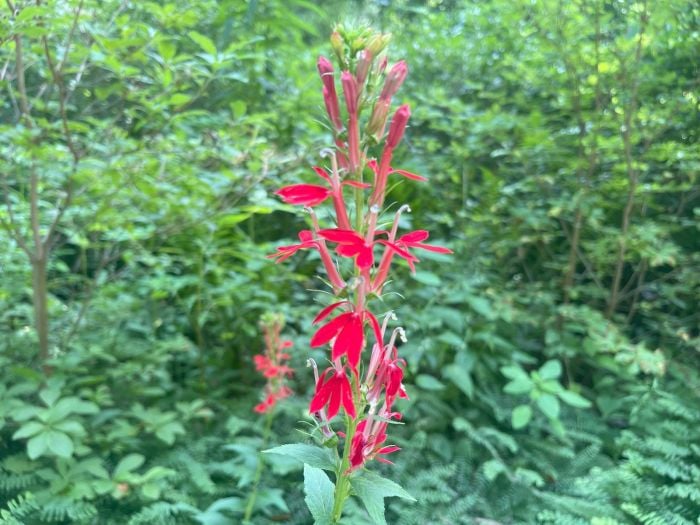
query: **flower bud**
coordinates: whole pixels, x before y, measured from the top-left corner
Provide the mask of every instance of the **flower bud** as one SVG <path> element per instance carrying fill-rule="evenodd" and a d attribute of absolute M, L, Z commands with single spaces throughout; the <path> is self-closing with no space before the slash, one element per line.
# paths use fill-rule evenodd
<path fill-rule="evenodd" d="M 386 122 L 388 116 L 388 112 L 390 108 L 390 102 L 382 99 L 378 99 L 375 104 L 367 126 L 367 133 L 374 136 L 377 141 L 380 141 Z"/>
<path fill-rule="evenodd" d="M 366 79 L 372 62 L 373 55 L 368 48 L 359 53 L 359 57 L 357 61 L 356 73 L 357 83 L 360 88 L 364 85 Z"/>
<path fill-rule="evenodd" d="M 340 115 L 337 97 L 334 89 L 331 94 L 328 89 L 324 85 L 323 92 L 323 96 L 326 109 L 330 119 L 337 132 L 343 129 L 343 127 Z"/>
<path fill-rule="evenodd" d="M 382 57 L 382 58 L 378 64 L 377 74 L 380 75 L 384 73 L 388 64 L 388 59 L 386 55 Z"/>
<path fill-rule="evenodd" d="M 391 34 L 386 34 L 382 35 L 380 34 L 376 34 L 368 41 L 367 46 L 373 56 L 376 56 L 384 50 L 389 42 L 391 38 Z"/>
<path fill-rule="evenodd" d="M 379 97 L 389 101 L 398 90 L 406 77 L 408 70 L 405 61 L 398 61 L 391 69 L 387 75 L 384 87 Z"/>
<path fill-rule="evenodd" d="M 356 79 L 350 72 L 344 71 L 341 75 L 341 81 L 343 88 L 347 108 L 350 115 L 356 115 L 357 111 L 358 92 Z"/>
<path fill-rule="evenodd" d="M 338 31 L 334 31 L 331 35 L 330 39 L 331 45 L 341 66 L 342 69 L 345 69 L 346 62 L 345 58 L 344 45 L 344 41 L 342 36 Z"/>
<path fill-rule="evenodd" d="M 333 85 L 334 75 L 334 69 L 331 63 L 328 59 L 323 56 L 319 56 L 317 64 L 318 71 L 322 81 L 325 86 L 331 89 Z"/>
<path fill-rule="evenodd" d="M 403 105 L 398 108 L 393 117 L 386 142 L 386 147 L 389 149 L 394 149 L 402 139 L 407 123 L 410 117 L 410 109 L 408 105 Z"/>

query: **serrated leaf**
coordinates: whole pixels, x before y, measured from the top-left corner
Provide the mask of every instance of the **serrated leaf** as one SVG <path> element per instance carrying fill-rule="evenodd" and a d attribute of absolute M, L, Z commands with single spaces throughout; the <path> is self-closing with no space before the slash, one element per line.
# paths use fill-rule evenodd
<path fill-rule="evenodd" d="M 362 502 L 373 521 L 378 525 L 386 525 L 386 520 L 384 514 L 384 498 L 389 497 L 398 497 L 411 501 L 417 501 L 408 493 L 401 486 L 390 480 L 382 477 L 375 473 L 370 471 L 365 471 L 358 476 L 351 479 L 351 485 L 356 495 Z"/>
<path fill-rule="evenodd" d="M 332 516 L 334 501 L 334 485 L 322 469 L 305 464 L 304 467 L 304 483 L 305 501 L 314 519 L 315 525 L 330 525 L 332 521 Z"/>
<path fill-rule="evenodd" d="M 291 457 L 303 463 L 312 467 L 332 471 L 336 471 L 336 462 L 330 449 L 311 445 L 298 443 L 300 444 L 287 444 L 262 451 L 266 454 L 276 454 Z"/>
<path fill-rule="evenodd" d="M 591 402 L 577 393 L 569 390 L 564 390 L 558 393 L 559 398 L 565 403 L 571 406 L 578 408 L 588 408 L 591 406 Z"/>
<path fill-rule="evenodd" d="M 558 399 L 554 395 L 545 393 L 541 395 L 537 398 L 536 402 L 539 408 L 545 415 L 551 419 L 557 419 L 559 415 L 560 409 L 560 405 Z"/>
<path fill-rule="evenodd" d="M 532 416 L 532 408 L 528 405 L 520 405 L 513 410 L 511 420 L 512 418 L 512 425 L 514 429 L 519 429 L 525 427 L 529 422 Z"/>

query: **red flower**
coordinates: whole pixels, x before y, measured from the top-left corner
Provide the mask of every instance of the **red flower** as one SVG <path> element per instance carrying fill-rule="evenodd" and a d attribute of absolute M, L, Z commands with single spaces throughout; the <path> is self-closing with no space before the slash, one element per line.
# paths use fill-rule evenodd
<path fill-rule="evenodd" d="M 400 256 L 407 260 L 412 272 L 415 272 L 415 267 L 414 263 L 418 261 L 412 254 L 410 258 L 406 258 L 404 253 L 409 253 L 408 248 L 418 248 L 437 253 L 449 254 L 454 253 L 450 249 L 443 247 L 421 243 L 429 237 L 429 232 L 425 230 L 416 230 L 400 237 L 395 241 L 395 245 L 406 251 L 404 252 L 395 252 Z"/>
<path fill-rule="evenodd" d="M 385 240 L 376 240 L 372 242 L 368 242 L 361 236 L 352 230 L 337 229 L 331 229 L 319 230 L 318 235 L 329 241 L 337 244 L 336 252 L 340 255 L 346 257 L 355 258 L 355 263 L 360 270 L 367 270 L 374 264 L 374 244 L 381 244 L 389 246 L 403 257 L 411 260 L 413 256 L 398 246 Z"/>
<path fill-rule="evenodd" d="M 277 247 L 277 253 L 266 256 L 269 258 L 276 258 L 276 263 L 282 262 L 301 249 L 306 249 L 313 248 L 318 249 L 318 243 L 313 238 L 313 233 L 309 230 L 303 230 L 299 232 L 298 236 L 301 242 L 298 244 Z"/>
<path fill-rule="evenodd" d="M 331 194 L 331 190 L 322 186 L 310 184 L 298 184 L 283 187 L 274 193 L 278 195 L 287 203 L 295 205 L 312 206 L 318 205 L 327 199 Z"/>
<path fill-rule="evenodd" d="M 381 337 L 378 321 L 368 310 L 361 313 L 353 312 L 346 312 L 339 315 L 321 327 L 313 336 L 310 343 L 310 347 L 317 347 L 325 344 L 335 338 L 332 350 L 332 359 L 334 360 L 345 354 L 352 369 L 356 371 L 361 352 L 365 344 L 364 327 L 364 319 L 369 319 L 379 341 Z M 313 323 L 318 323 L 326 317 L 336 308 L 347 301 L 343 301 L 326 307 L 315 319 Z"/>
<path fill-rule="evenodd" d="M 275 394 L 269 393 L 264 401 L 258 404 L 254 407 L 254 411 L 258 413 L 264 413 L 271 409 L 276 404 L 276 399 Z"/>
<path fill-rule="evenodd" d="M 356 469 L 363 465 L 367 460 L 376 459 L 381 462 L 391 464 L 393 463 L 385 458 L 378 456 L 392 453 L 401 449 L 397 446 L 393 445 L 387 446 L 382 446 L 386 439 L 386 429 L 387 423 L 380 423 L 374 431 L 374 434 L 365 437 L 365 431 L 368 421 L 363 419 L 358 425 L 351 444 L 350 459 L 350 470 Z M 391 413 L 388 417 L 397 416 L 400 420 L 400 414 L 396 413 Z"/>
<path fill-rule="evenodd" d="M 345 373 L 344 369 L 336 370 L 329 367 L 320 377 L 316 387 L 316 392 L 310 403 L 309 412 L 314 413 L 319 411 L 328 404 L 328 418 L 331 419 L 337 414 L 341 405 L 341 403 L 347 415 L 353 418 L 357 417 L 353 399 L 352 387 L 348 378 Z M 332 369 L 334 373 L 325 381 L 326 375 Z"/>

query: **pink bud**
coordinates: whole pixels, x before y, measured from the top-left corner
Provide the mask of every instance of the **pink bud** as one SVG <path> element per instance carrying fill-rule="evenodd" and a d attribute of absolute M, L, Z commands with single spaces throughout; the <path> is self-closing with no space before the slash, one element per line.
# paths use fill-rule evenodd
<path fill-rule="evenodd" d="M 372 52 L 368 49 L 364 49 L 366 50 L 360 52 L 360 56 L 357 62 L 356 73 L 357 83 L 361 88 L 364 84 L 368 74 L 372 60 Z"/>
<path fill-rule="evenodd" d="M 403 82 L 408 72 L 408 69 L 405 61 L 398 61 L 391 69 L 387 75 L 384 87 L 380 95 L 380 98 L 390 100 L 398 90 Z"/>
<path fill-rule="evenodd" d="M 334 71 L 333 67 L 331 63 L 326 57 L 320 56 L 317 63 L 317 67 L 323 83 L 325 87 L 331 90 L 335 91 L 334 87 L 333 76 Z"/>
<path fill-rule="evenodd" d="M 383 56 L 378 66 L 378 74 L 383 74 L 388 64 L 388 60 L 387 56 Z"/>
<path fill-rule="evenodd" d="M 341 121 L 338 103 L 337 96 L 334 90 L 333 90 L 332 94 L 325 85 L 323 88 L 323 96 L 326 109 L 330 119 L 337 131 L 342 130 L 343 126 Z"/>
<path fill-rule="evenodd" d="M 350 115 L 356 115 L 357 111 L 357 104 L 358 96 L 357 83 L 355 78 L 349 71 L 344 71 L 341 75 L 341 81 L 343 88 L 347 108 Z"/>
<path fill-rule="evenodd" d="M 403 105 L 398 108 L 393 117 L 386 142 L 386 146 L 388 149 L 392 149 L 396 147 L 402 138 L 408 121 L 410 117 L 410 109 L 408 105 Z"/>

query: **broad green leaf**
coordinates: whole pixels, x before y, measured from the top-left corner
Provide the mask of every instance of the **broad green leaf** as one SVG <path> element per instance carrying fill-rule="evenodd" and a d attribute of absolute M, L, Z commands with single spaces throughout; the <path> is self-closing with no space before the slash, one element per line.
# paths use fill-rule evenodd
<path fill-rule="evenodd" d="M 529 422 L 532 416 L 532 408 L 528 405 L 520 405 L 513 410 L 512 415 L 512 425 L 514 429 L 519 429 L 525 427 Z"/>
<path fill-rule="evenodd" d="M 578 408 L 588 408 L 591 406 L 591 402 L 577 393 L 569 390 L 564 390 L 558 393 L 559 398 L 565 403 L 571 406 Z"/>
<path fill-rule="evenodd" d="M 204 52 L 210 55 L 214 56 L 218 53 L 215 45 L 213 41 L 204 35 L 195 31 L 191 31 L 187 34 L 193 41 L 197 43 Z"/>
<path fill-rule="evenodd" d="M 122 474 L 129 473 L 134 470 L 141 466 L 145 462 L 145 457 L 140 454 L 134 453 L 126 456 L 120 460 L 115 469 L 113 475 L 115 478 Z"/>
<path fill-rule="evenodd" d="M 433 376 L 426 374 L 419 374 L 415 380 L 416 385 L 424 390 L 435 391 L 443 390 L 445 387 L 445 385 Z"/>
<path fill-rule="evenodd" d="M 471 376 L 467 370 L 456 364 L 449 364 L 442 368 L 442 375 L 454 383 L 469 399 L 473 399 L 473 384 Z"/>
<path fill-rule="evenodd" d="M 304 467 L 304 483 L 305 501 L 314 519 L 315 525 L 330 525 L 332 522 L 332 516 L 334 501 L 334 485 L 322 469 L 305 464 Z"/>
<path fill-rule="evenodd" d="M 521 378 L 530 379 L 528 375 L 521 367 L 513 365 L 508 365 L 510 366 L 505 366 L 500 368 L 501 373 L 509 379 L 513 380 Z"/>
<path fill-rule="evenodd" d="M 504 392 L 515 395 L 527 393 L 531 391 L 534 387 L 532 380 L 526 376 L 521 376 L 509 382 L 503 389 Z"/>
<path fill-rule="evenodd" d="M 267 454 L 277 454 L 291 457 L 303 463 L 312 467 L 332 471 L 336 471 L 336 462 L 330 449 L 307 444 L 287 444 L 262 451 Z"/>
<path fill-rule="evenodd" d="M 559 415 L 560 409 L 560 405 L 557 397 L 551 394 L 546 394 L 546 393 L 539 396 L 536 400 L 537 405 L 544 414 L 551 419 L 557 419 Z"/>
<path fill-rule="evenodd" d="M 504 463 L 501 461 L 496 459 L 492 459 L 483 463 L 483 469 L 485 477 L 490 481 L 493 481 L 498 475 L 506 470 Z"/>
<path fill-rule="evenodd" d="M 384 502 L 384 498 L 389 497 L 399 497 L 414 502 L 416 500 L 398 484 L 371 471 L 363 471 L 357 476 L 351 479 L 351 485 L 355 494 L 363 503 L 373 521 L 378 525 L 386 525 Z"/>
<path fill-rule="evenodd" d="M 20 439 L 30 437 L 42 431 L 46 426 L 36 421 L 32 421 L 23 425 L 13 434 L 12 439 Z"/>
<path fill-rule="evenodd" d="M 48 432 L 43 432 L 31 438 L 27 443 L 27 454 L 29 458 L 33 460 L 43 455 L 47 451 L 48 447 Z"/>
<path fill-rule="evenodd" d="M 556 379 L 560 377 L 562 370 L 561 363 L 557 360 L 549 360 L 539 369 L 539 373 L 541 378 L 546 380 L 549 379 Z"/>
<path fill-rule="evenodd" d="M 59 431 L 52 430 L 47 433 L 47 439 L 48 449 L 57 456 L 67 458 L 72 456 L 74 449 L 74 444 L 70 437 L 64 433 Z"/>
<path fill-rule="evenodd" d="M 442 281 L 439 276 L 431 272 L 425 271 L 419 271 L 414 274 L 412 274 L 412 278 L 420 283 L 428 286 L 432 286 L 436 287 L 441 285 Z"/>

